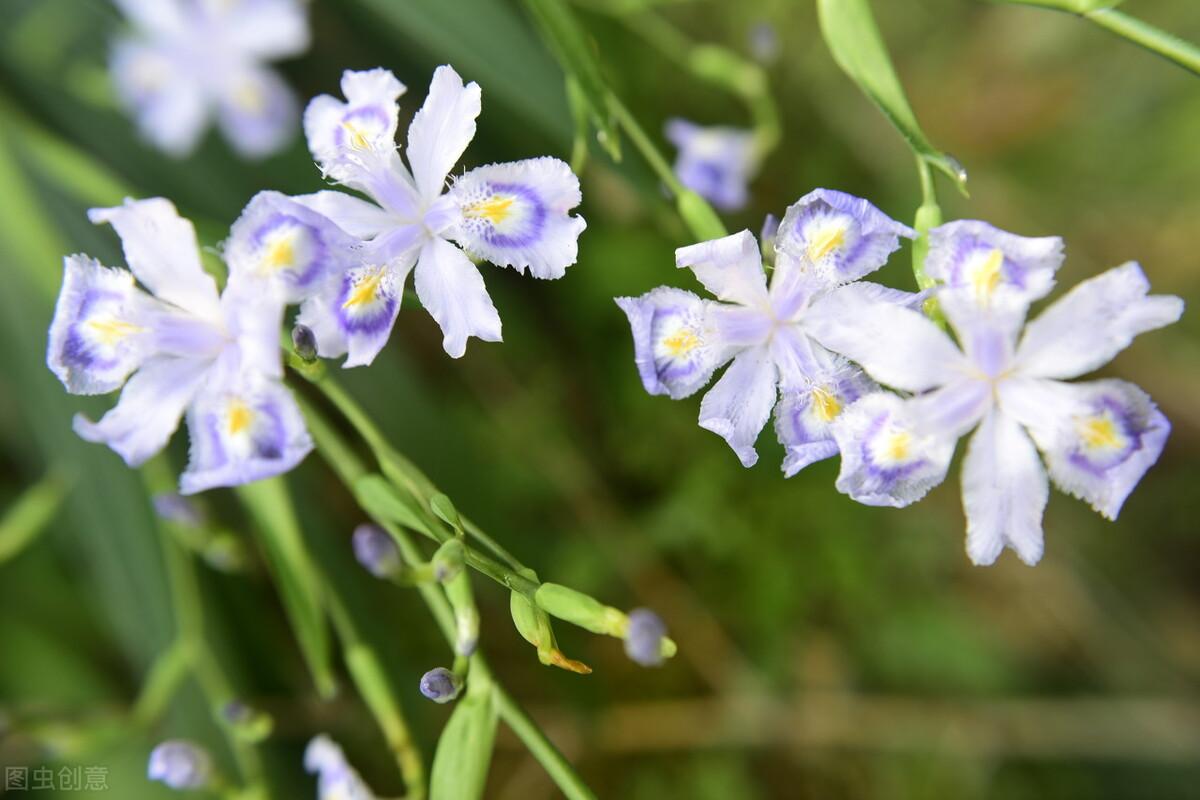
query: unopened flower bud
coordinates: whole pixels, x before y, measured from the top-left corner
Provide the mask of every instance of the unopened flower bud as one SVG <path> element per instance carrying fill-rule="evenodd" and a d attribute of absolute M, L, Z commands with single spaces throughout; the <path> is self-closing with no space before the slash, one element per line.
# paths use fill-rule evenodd
<path fill-rule="evenodd" d="M 239 700 L 234 700 L 226 704 L 221 710 L 221 715 L 225 723 L 230 727 L 234 734 L 245 741 L 256 742 L 266 739 L 272 731 L 274 723 L 273 718 L 268 714 L 252 707 Z"/>
<path fill-rule="evenodd" d="M 184 740 L 169 740 L 160 744 L 151 752 L 148 765 L 148 777 L 152 780 L 158 781 L 175 790 L 199 789 L 208 786 L 212 777 L 212 763 L 210 755 L 200 746 L 192 742 Z"/>
<path fill-rule="evenodd" d="M 425 673 L 420 680 L 420 691 L 427 698 L 439 704 L 450 702 L 457 697 L 462 687 L 462 680 L 450 670 L 442 667 L 438 667 Z"/>
<path fill-rule="evenodd" d="M 307 325 L 297 324 L 292 328 L 292 341 L 294 351 L 299 358 L 306 362 L 314 362 L 317 357 L 317 345 L 314 333 Z"/>
<path fill-rule="evenodd" d="M 773 214 L 767 214 L 764 220 L 760 235 L 760 244 L 762 256 L 764 261 L 769 264 L 774 264 L 776 255 L 775 247 L 780 221 L 778 217 Z"/>
<path fill-rule="evenodd" d="M 465 557 L 465 550 L 461 542 L 457 539 L 449 539 L 435 553 L 432 560 L 433 575 L 436 580 L 443 583 L 449 582 L 459 575 L 464 567 Z"/>
<path fill-rule="evenodd" d="M 584 628 L 594 633 L 618 637 L 623 635 L 626 622 L 624 614 L 616 609 L 605 605 L 588 595 L 565 586 L 548 582 L 540 584 L 533 597 L 538 606 L 553 616 Z"/>
<path fill-rule="evenodd" d="M 664 621 L 651 609 L 639 608 L 630 612 L 628 616 L 628 625 L 624 642 L 627 656 L 636 663 L 648 667 L 662 665 L 664 658 L 662 647 L 667 631 Z"/>
<path fill-rule="evenodd" d="M 358 526 L 353 533 L 352 543 L 355 556 L 359 563 L 377 578 L 386 579 L 399 575 L 402 569 L 401 557 L 398 548 L 388 533 L 377 525 L 366 523 Z"/>
<path fill-rule="evenodd" d="M 161 519 L 189 527 L 197 527 L 203 524 L 204 516 L 197 504 L 177 493 L 171 492 L 157 494 L 153 497 L 152 501 L 155 512 Z"/>

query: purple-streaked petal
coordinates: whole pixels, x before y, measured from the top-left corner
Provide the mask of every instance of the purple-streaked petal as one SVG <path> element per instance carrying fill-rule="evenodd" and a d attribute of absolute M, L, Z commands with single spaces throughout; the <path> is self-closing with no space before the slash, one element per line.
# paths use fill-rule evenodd
<path fill-rule="evenodd" d="M 157 357 L 149 360 L 130 378 L 121 394 L 117 405 L 95 423 L 79 414 L 74 419 L 74 431 L 87 441 L 104 443 L 120 455 L 129 466 L 137 467 L 163 448 L 178 425 L 183 412 L 205 380 L 207 364 L 195 360 L 166 357 Z"/>
<path fill-rule="evenodd" d="M 892 252 L 898 249 L 900 237 L 914 238 L 915 231 L 893 220 L 865 199 L 834 190 L 816 189 L 789 207 L 779 228 L 775 245 L 776 253 L 785 253 L 792 257 L 801 271 L 809 273 L 826 285 L 845 283 L 855 280 L 883 266 Z"/>
<path fill-rule="evenodd" d="M 119 388 L 127 378 L 155 350 L 149 315 L 155 303 L 135 286 L 132 274 L 125 270 L 110 269 L 83 255 L 64 257 L 64 279 L 49 333 L 47 365 L 72 394 L 103 394 Z"/>
<path fill-rule="evenodd" d="M 329 284 L 317 295 L 306 301 L 302 306 L 297 321 L 309 327 L 316 338 L 319 356 L 332 358 L 347 354 L 345 368 L 370 364 L 389 338 L 399 311 L 405 280 L 415 261 L 416 251 L 411 251 L 403 257 L 383 266 L 371 264 L 351 269 L 340 279 Z"/>
<path fill-rule="evenodd" d="M 1053 304 L 1027 326 L 1017 352 L 1018 368 L 1024 375 L 1065 379 L 1083 375 L 1103 365 L 1128 346 L 1138 334 L 1165 326 L 1178 320 L 1185 306 L 1180 298 L 1167 295 L 1148 296 L 1149 284 L 1138 263 L 1129 262 L 1081 283 Z"/>
<path fill-rule="evenodd" d="M 277 153 L 289 143 L 295 134 L 296 123 L 299 117 L 298 102 L 292 90 L 275 71 L 254 64 L 231 71 L 226 80 L 221 84 L 217 102 L 217 121 L 224 135 L 238 154 L 246 158 L 258 159 Z"/>
<path fill-rule="evenodd" d="M 303 125 L 311 153 L 325 171 L 340 180 L 342 176 L 338 166 L 347 156 L 394 149 L 399 110 L 397 100 L 406 90 L 389 70 L 379 68 L 365 71 L 344 71 L 341 86 L 345 102 L 326 94 L 312 99 L 304 111 Z"/>
<path fill-rule="evenodd" d="M 736 356 L 727 370 L 702 399 L 699 418 L 699 426 L 724 438 L 746 468 L 752 466 L 759 458 L 753 445 L 769 418 L 777 398 L 777 369 L 766 347 L 760 346 L 745 351 Z"/>
<path fill-rule="evenodd" d="M 229 285 L 232 290 L 244 283 L 260 291 L 276 292 L 287 302 L 296 303 L 311 295 L 325 282 L 342 274 L 358 261 L 357 241 L 326 217 L 277 192 L 265 191 L 255 195 L 234 224 L 224 254 L 230 270 Z"/>
<path fill-rule="evenodd" d="M 1063 243 L 1060 237 L 1024 237 L 1009 233 L 978 220 L 958 220 L 935 228 L 929 232 L 930 247 L 925 264 L 927 274 L 954 292 L 962 294 L 978 307 L 987 307 L 996 302 L 1014 302 L 1025 305 L 1048 294 L 1054 283 L 1054 275 L 1063 260 Z"/>
<path fill-rule="evenodd" d="M 142 200 L 127 199 L 124 205 L 110 208 L 97 208 L 89 210 L 89 219 L 95 224 L 110 223 L 121 239 L 126 261 L 138 281 L 158 298 L 204 319 L 218 319 L 219 303 L 215 280 L 202 269 L 194 227 L 191 222 L 181 217 L 171 202 L 161 197 Z"/>
<path fill-rule="evenodd" d="M 1089 503 L 1093 509 L 1109 519 L 1116 519 L 1124 502 L 1146 472 L 1158 459 L 1170 432 L 1170 424 L 1146 393 L 1131 383 L 1112 379 L 1076 384 L 1043 379 L 1017 379 L 1001 386 L 1001 402 L 1027 428 L 1045 457 L 1050 476 L 1061 490 Z"/>
<path fill-rule="evenodd" d="M 953 454 L 955 437 L 922 434 L 922 426 L 904 400 L 889 392 L 876 392 L 862 398 L 844 410 L 832 423 L 831 430 L 842 456 L 840 472 L 836 484 L 838 490 L 864 505 L 903 507 L 915 502 L 944 480 Z"/>
<path fill-rule="evenodd" d="M 1043 553 L 1042 515 L 1048 499 L 1048 481 L 1032 441 L 1012 417 L 998 409 L 986 416 L 969 443 L 962 469 L 962 500 L 967 519 L 967 553 L 972 562 L 978 565 L 991 565 L 1007 545 L 1028 565 L 1037 564 Z"/>
<path fill-rule="evenodd" d="M 397 224 L 396 218 L 388 212 L 371 202 L 340 191 L 326 190 L 311 194 L 291 197 L 294 201 L 328 218 L 349 235 L 361 240 L 370 240 Z"/>
<path fill-rule="evenodd" d="M 935 324 L 918 312 L 892 304 L 864 301 L 857 290 L 850 287 L 841 287 L 814 301 L 804 316 L 804 330 L 828 349 L 858 363 L 874 378 L 883 384 L 908 391 L 921 392 L 953 381 L 967 370 L 967 361 L 952 341 Z"/>
<path fill-rule="evenodd" d="M 452 67 L 444 64 L 435 70 L 427 98 L 411 123 L 408 134 L 408 159 L 417 187 L 424 199 L 431 200 L 442 193 L 446 177 L 453 168 L 475 135 L 477 118 L 481 109 L 481 90 L 475 82 L 464 85 L 462 79 Z"/>
<path fill-rule="evenodd" d="M 110 68 L 116 92 L 122 103 L 134 117 L 142 137 L 156 147 L 171 156 L 178 158 L 186 156 L 194 150 L 209 123 L 210 107 L 204 88 L 200 82 L 182 70 L 171 52 L 162 46 L 124 38 L 115 44 L 110 61 Z"/>
<path fill-rule="evenodd" d="M 690 268 L 707 290 L 720 300 L 747 306 L 760 307 L 765 305 L 768 297 L 766 280 L 760 251 L 754 236 L 747 229 L 725 237 L 676 249 L 675 259 L 677 268 Z"/>
<path fill-rule="evenodd" d="M 468 337 L 474 336 L 485 341 L 501 341 L 501 321 L 477 269 L 462 251 L 443 239 L 434 238 L 422 246 L 415 271 L 415 288 L 421 303 L 437 322 L 443 333 L 443 348 L 453 359 L 464 355 Z"/>
<path fill-rule="evenodd" d="M 545 279 L 561 278 L 577 258 L 577 239 L 586 226 L 584 218 L 568 214 L 581 200 L 579 181 L 566 163 L 556 158 L 544 157 L 481 167 L 470 171 L 455 181 L 450 193 L 461 211 L 462 218 L 454 238 L 468 253 L 501 266 L 511 266 L 523 271 L 526 267 L 534 277 Z"/>
<path fill-rule="evenodd" d="M 832 432 L 832 424 L 845 409 L 862 397 L 878 390 L 878 386 L 858 368 L 842 361 L 828 371 L 815 375 L 804 383 L 781 387 L 780 401 L 775 410 L 775 427 L 779 440 L 787 450 L 782 467 L 785 477 L 791 477 L 808 465 L 833 456 L 839 451 Z"/>
<path fill-rule="evenodd" d="M 196 397 L 188 412 L 188 425 L 191 441 L 189 465 L 180 478 L 180 492 L 186 495 L 217 487 L 236 486 L 287 472 L 299 463 L 313 447 L 299 409 L 290 391 L 278 382 L 253 373 L 244 373 L 229 380 L 210 381 Z"/>
<path fill-rule="evenodd" d="M 752 131 L 726 127 L 701 127 L 681 119 L 671 119 L 665 129 L 666 137 L 680 150 L 674 166 L 675 174 L 684 186 L 700 195 L 722 210 L 735 211 L 745 207 L 748 197 L 748 183 L 758 168 Z"/>
<path fill-rule="evenodd" d="M 918 433 L 924 436 L 934 436 L 958 439 L 975 427 L 994 405 L 993 386 L 989 381 L 964 377 L 944 386 L 909 399 L 907 404 Z"/>
<path fill-rule="evenodd" d="M 668 395 L 674 399 L 680 399 L 691 395 L 709 382 L 714 371 L 732 356 L 731 348 L 727 346 L 713 320 L 714 304 L 686 291 L 668 287 L 661 287 L 639 297 L 618 297 L 616 302 L 628 317 L 632 329 L 636 365 L 646 391 L 654 395 Z"/>

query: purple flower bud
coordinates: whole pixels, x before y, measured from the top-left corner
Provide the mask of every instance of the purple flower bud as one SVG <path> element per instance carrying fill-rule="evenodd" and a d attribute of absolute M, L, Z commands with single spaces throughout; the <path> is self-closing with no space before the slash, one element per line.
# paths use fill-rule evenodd
<path fill-rule="evenodd" d="M 161 519 L 190 527 L 197 527 L 203 524 L 204 516 L 199 507 L 193 502 L 177 493 L 172 492 L 157 494 L 151 499 L 155 512 Z"/>
<path fill-rule="evenodd" d="M 352 542 L 355 555 L 359 563 L 377 578 L 386 579 L 398 575 L 403 567 L 397 546 L 388 533 L 376 525 L 367 523 L 358 526 L 354 531 Z"/>
<path fill-rule="evenodd" d="M 628 657 L 640 665 L 648 667 L 659 666 L 663 663 L 662 642 L 667 633 L 665 622 L 651 609 L 639 608 L 630 612 L 625 639 L 625 650 Z"/>
<path fill-rule="evenodd" d="M 171 789 L 182 790 L 203 788 L 208 785 L 212 776 L 212 764 L 210 755 L 200 746 L 192 742 L 184 740 L 168 740 L 160 744 L 151 752 L 148 765 L 148 776 L 151 780 L 160 781 Z"/>
<path fill-rule="evenodd" d="M 294 351 L 299 358 L 306 362 L 313 362 L 317 357 L 317 345 L 314 333 L 307 325 L 297 324 L 292 328 L 292 341 Z"/>
<path fill-rule="evenodd" d="M 456 699 L 462 687 L 462 679 L 449 670 L 440 666 L 425 673 L 422 677 L 420 683 L 420 691 L 427 698 L 437 703 L 446 703 Z"/>

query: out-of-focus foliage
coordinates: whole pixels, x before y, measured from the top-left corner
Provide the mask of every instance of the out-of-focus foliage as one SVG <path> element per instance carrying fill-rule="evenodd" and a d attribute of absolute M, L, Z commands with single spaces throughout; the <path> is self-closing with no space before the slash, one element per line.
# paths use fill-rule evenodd
<path fill-rule="evenodd" d="M 610 298 L 690 281 L 673 267 L 673 250 L 690 238 L 655 178 L 629 148 L 617 166 L 595 144 L 584 175 L 580 260 L 561 281 L 534 283 L 496 268 L 486 278 L 505 320 L 505 344 L 473 343 L 465 359 L 447 360 L 428 315 L 402 312 L 392 341 L 372 367 L 339 376 L 393 441 L 469 515 L 545 578 L 588 591 L 620 607 L 651 606 L 665 617 L 680 653 L 661 670 L 645 671 L 625 660 L 619 643 L 560 626 L 557 644 L 595 670 L 587 677 L 545 667 L 511 624 L 509 594 L 482 580 L 475 588 L 491 670 L 549 732 L 601 798 L 1189 798 L 1200 783 L 1200 644 L 1196 481 L 1200 480 L 1200 326 L 1191 312 L 1175 327 L 1144 337 L 1107 369 L 1145 387 L 1175 424 L 1173 439 L 1114 524 L 1058 494 L 1046 512 L 1047 557 L 1033 570 L 1007 555 L 993 569 L 972 568 L 962 552 L 963 522 L 954 480 L 905 512 L 856 506 L 833 490 L 836 463 L 818 464 L 785 482 L 776 468 L 782 451 L 765 433 L 759 466 L 745 471 L 720 439 L 696 427 L 697 402 L 646 396 L 635 373 L 625 320 Z M 175 640 L 168 558 L 140 475 L 69 430 L 73 412 L 98 413 L 110 401 L 68 397 L 42 363 L 62 254 L 81 251 L 121 264 L 116 238 L 86 221 L 85 208 L 134 196 L 166 195 L 197 222 L 203 245 L 216 246 L 251 195 L 264 187 L 297 194 L 322 188 L 300 135 L 285 153 L 262 163 L 242 163 L 214 136 L 188 161 L 171 161 L 139 142 L 106 83 L 107 43 L 122 23 L 103 0 L 7 0 L 0 15 L 0 469 L 6 510 L 57 468 L 72 479 L 66 501 L 44 532 L 0 565 L 0 765 L 105 765 L 113 797 L 169 797 L 144 777 L 145 758 L 157 740 L 182 736 L 206 743 L 227 770 L 234 764 L 200 689 L 189 681 L 164 718 L 137 735 L 112 733 L 114 720 L 134 703 L 152 661 Z M 942 193 L 945 218 L 977 217 L 1025 235 L 1062 234 L 1068 243 L 1062 286 L 1129 259 L 1140 259 L 1156 290 L 1200 302 L 1196 220 L 1200 218 L 1200 85 L 1193 76 L 1067 14 L 954 0 L 871 4 L 924 133 L 971 171 L 971 199 Z M 545 154 L 570 157 L 572 122 L 562 71 L 521 3 L 504 0 L 318 0 L 312 4 L 314 49 L 281 68 L 302 97 L 335 90 L 342 69 L 387 66 L 413 88 L 445 61 L 482 86 L 486 106 L 468 166 Z M 748 210 L 724 219 L 730 230 L 753 229 L 815 185 L 866 195 L 893 217 L 910 220 L 921 198 L 907 146 L 837 67 L 822 41 L 813 4 L 754 1 L 662 3 L 655 12 L 692 38 L 749 53 L 748 33 L 764 19 L 775 26 L 783 54 L 767 71 L 782 117 L 783 142 L 763 166 Z M 237 694 L 275 718 L 274 734 L 259 748 L 274 797 L 313 796 L 300 756 L 312 733 L 330 731 L 381 795 L 401 795 L 404 784 L 339 660 L 337 698 L 321 701 L 270 576 L 272 561 L 231 492 L 205 495 L 206 510 L 255 554 L 249 571 L 197 570 L 206 633 Z M 451 709 L 420 698 L 418 678 L 450 656 L 415 591 L 375 581 L 354 563 L 349 536 L 363 514 L 316 455 L 289 477 L 304 543 L 381 659 L 428 764 Z M 608 83 L 656 142 L 666 117 L 745 125 L 738 99 L 693 79 L 613 14 L 574 7 Z M 554 797 L 553 785 L 510 733 L 499 733 L 486 797 Z M 1189 2 L 1130 0 L 1127 10 L 1194 41 L 1200 24 Z M 913 288 L 903 252 L 881 275 L 895 286 Z M 417 88 L 401 107 L 410 116 L 421 99 Z"/>

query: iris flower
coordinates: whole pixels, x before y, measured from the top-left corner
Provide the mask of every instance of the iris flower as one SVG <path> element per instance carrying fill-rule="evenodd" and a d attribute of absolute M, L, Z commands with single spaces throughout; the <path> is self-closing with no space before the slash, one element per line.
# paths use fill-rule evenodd
<path fill-rule="evenodd" d="M 118 95 L 136 119 L 144 138 L 169 154 L 180 158 L 192 152 L 213 117 L 237 153 L 256 159 L 278 151 L 291 139 L 298 114 L 296 99 L 281 77 L 263 63 L 303 53 L 310 41 L 304 4 L 298 0 L 116 0 L 116 4 L 134 26 L 135 32 L 118 39 L 112 53 L 111 68 Z"/>
<path fill-rule="evenodd" d="M 77 415 L 73 426 L 78 434 L 89 441 L 106 443 L 131 466 L 139 466 L 165 446 L 186 412 L 191 441 L 190 461 L 179 482 L 186 495 L 214 487 L 236 485 L 286 472 L 302 460 L 313 446 L 292 395 L 283 385 L 279 338 L 284 304 L 274 294 L 239 290 L 233 285 L 219 296 L 215 281 L 202 268 L 193 226 L 167 200 L 156 198 L 89 212 L 94 223 L 109 222 L 120 235 L 129 269 L 111 269 L 85 255 L 71 255 L 64 259 L 64 281 L 49 334 L 48 365 L 72 394 L 106 394 L 124 386 L 117 405 L 96 422 Z"/>
<path fill-rule="evenodd" d="M 417 297 L 441 327 L 445 352 L 456 358 L 464 354 L 468 337 L 499 342 L 502 323 L 472 258 L 512 267 L 544 279 L 560 278 L 577 257 L 577 238 L 586 225 L 582 218 L 568 214 L 581 200 L 578 180 L 565 162 L 547 157 L 483 166 L 455 178 L 447 189 L 446 180 L 474 135 L 482 97 L 477 83 L 466 84 L 449 65 L 436 69 L 427 99 L 408 129 L 407 167 L 397 152 L 398 98 L 406 89 L 388 70 L 347 71 L 342 78 L 344 101 L 325 94 L 310 101 L 303 120 L 310 148 L 326 176 L 370 199 L 336 191 L 324 191 L 294 199 L 325 216 L 362 243 L 359 263 L 337 274 L 303 303 L 298 321 L 314 331 L 321 356 L 349 355 L 344 366 L 369 364 L 389 338 L 409 271 L 414 272 Z"/>
<path fill-rule="evenodd" d="M 668 140 L 677 147 L 679 152 L 674 167 L 675 174 L 684 186 L 696 192 L 723 211 L 738 211 L 746 205 L 748 197 L 748 185 L 759 167 L 754 145 L 753 131 L 723 126 L 703 127 L 679 118 L 668 121 L 665 131 Z"/>
<path fill-rule="evenodd" d="M 318 775 L 318 800 L 376 800 L 376 796 L 365 783 L 357 771 L 347 762 L 343 750 L 327 736 L 321 735 L 311 740 L 306 749 L 304 759 L 307 771 Z"/>
<path fill-rule="evenodd" d="M 1177 321 L 1183 302 L 1174 296 L 1148 296 L 1149 284 L 1138 264 L 1130 262 L 1079 284 L 1025 326 L 1029 303 L 1049 293 L 1063 253 L 1060 239 L 1030 239 L 1006 233 L 979 221 L 955 222 L 931 232 L 930 273 L 945 282 L 937 295 L 958 343 L 919 312 L 858 297 L 843 297 L 812 331 L 818 341 L 860 364 L 878 382 L 914 395 L 906 399 L 886 392 L 870 394 L 847 409 L 832 427 L 843 457 L 837 487 L 861 503 L 901 507 L 914 502 L 945 478 L 957 439 L 975 428 L 962 468 L 962 497 L 967 520 L 967 553 L 975 564 L 992 564 L 1007 545 L 1026 563 L 1035 564 L 1043 554 L 1042 518 L 1050 482 L 1114 520 L 1126 498 L 1160 454 L 1171 426 L 1146 393 L 1133 384 L 1113 379 L 1067 383 L 1107 363 L 1139 334 Z"/>
<path fill-rule="evenodd" d="M 844 407 L 877 387 L 860 369 L 812 339 L 810 328 L 850 298 L 871 298 L 887 303 L 912 304 L 920 297 L 857 280 L 882 266 L 903 237 L 913 237 L 913 230 L 893 220 L 865 200 L 840 192 L 817 188 L 790 207 L 776 234 L 774 274 L 768 287 L 759 247 L 749 230 L 676 250 L 677 267 L 689 267 L 718 303 L 681 289 L 660 287 L 638 298 L 616 298 L 632 326 L 636 363 L 646 391 L 679 399 L 697 392 L 726 362 L 731 365 L 701 401 L 699 425 L 724 437 L 746 467 L 758 461 L 754 443 L 774 409 L 778 437 L 788 450 L 783 469 L 788 477 L 813 462 L 833 456 L 838 450 L 829 429 Z"/>

